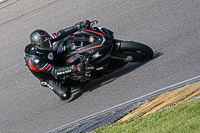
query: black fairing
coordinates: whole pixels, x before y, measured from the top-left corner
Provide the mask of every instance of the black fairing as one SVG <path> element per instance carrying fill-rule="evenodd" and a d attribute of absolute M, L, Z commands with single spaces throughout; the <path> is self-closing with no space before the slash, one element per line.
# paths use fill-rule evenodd
<path fill-rule="evenodd" d="M 82 29 L 73 34 L 74 35 L 69 36 L 65 39 L 63 41 L 58 47 L 58 51 L 56 51 L 60 54 L 62 54 L 65 56 L 65 60 L 64 61 L 66 65 L 69 65 L 74 64 L 79 61 L 81 55 L 86 55 L 84 54 L 90 55 L 89 61 L 92 66 L 92 67 L 97 68 L 102 66 L 106 66 L 106 63 L 108 63 L 110 59 L 111 54 L 113 47 L 113 40 L 114 40 L 113 36 L 113 32 L 107 29 L 99 27 L 94 27 L 90 29 Z"/>

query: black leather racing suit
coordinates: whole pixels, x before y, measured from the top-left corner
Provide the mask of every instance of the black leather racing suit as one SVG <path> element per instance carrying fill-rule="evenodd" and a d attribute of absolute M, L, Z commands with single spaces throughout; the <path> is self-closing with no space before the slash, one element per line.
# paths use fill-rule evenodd
<path fill-rule="evenodd" d="M 61 80 L 59 80 L 59 77 L 63 77 L 64 76 L 69 77 L 70 73 L 76 71 L 76 67 L 72 66 L 64 67 L 58 66 L 56 60 L 60 58 L 57 57 L 56 50 L 56 49 L 52 52 L 47 55 L 43 54 L 37 54 L 35 49 L 34 48 L 31 44 L 29 44 L 25 47 L 24 56 L 26 64 L 33 75 L 40 80 L 40 82 L 48 83 L 46 85 L 56 94 L 60 97 L 61 100 L 65 100 L 71 97 L 71 87 L 66 84 L 62 84 Z M 53 38 L 53 41 L 55 45 L 59 43 L 59 41 L 62 41 L 62 39 L 73 33 L 77 31 L 77 28 L 74 26 L 72 26 L 61 30 L 56 33 L 52 34 Z"/>

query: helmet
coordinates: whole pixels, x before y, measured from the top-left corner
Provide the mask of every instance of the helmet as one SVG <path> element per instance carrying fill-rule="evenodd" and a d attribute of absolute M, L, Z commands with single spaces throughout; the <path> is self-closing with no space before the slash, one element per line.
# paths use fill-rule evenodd
<path fill-rule="evenodd" d="M 33 31 L 30 35 L 30 39 L 31 43 L 34 47 L 37 53 L 42 54 L 49 54 L 52 50 L 53 43 L 52 41 L 53 37 L 45 31 L 43 30 L 38 29 L 38 30 Z"/>

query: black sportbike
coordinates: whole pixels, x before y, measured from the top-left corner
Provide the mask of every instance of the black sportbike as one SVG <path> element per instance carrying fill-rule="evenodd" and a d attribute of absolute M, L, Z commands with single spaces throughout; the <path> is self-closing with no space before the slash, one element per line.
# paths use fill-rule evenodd
<path fill-rule="evenodd" d="M 64 64 L 67 65 L 77 64 L 81 62 L 82 67 L 82 71 L 77 73 L 72 73 L 70 80 L 75 83 L 85 83 L 90 80 L 102 77 L 112 72 L 117 70 L 125 65 L 130 62 L 143 62 L 149 60 L 153 57 L 153 53 L 152 49 L 148 46 L 144 44 L 132 41 L 126 41 L 115 39 L 111 30 L 101 27 L 93 27 L 94 24 L 99 22 L 96 20 L 90 22 L 90 29 L 81 29 L 76 32 L 72 35 L 65 38 L 61 44 L 57 47 L 57 53 L 60 54 L 60 57 L 64 57 Z"/>

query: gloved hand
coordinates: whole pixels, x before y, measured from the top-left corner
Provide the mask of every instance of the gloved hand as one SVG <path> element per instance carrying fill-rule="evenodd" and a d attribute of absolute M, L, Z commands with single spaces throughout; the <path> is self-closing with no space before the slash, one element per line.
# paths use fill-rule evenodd
<path fill-rule="evenodd" d="M 81 64 L 77 64 L 76 66 L 76 70 L 77 72 L 81 72 L 83 70 L 83 66 Z"/>
<path fill-rule="evenodd" d="M 57 78 L 58 79 L 62 81 L 65 81 L 71 77 L 71 75 L 75 75 L 74 74 L 78 75 L 82 75 L 82 71 L 84 70 L 82 65 L 80 64 L 76 64 L 78 65 L 73 65 L 71 66 L 71 70 L 69 70 L 69 73 L 67 70 L 67 74 L 64 74 L 64 71 L 62 75 L 58 75 Z"/>
<path fill-rule="evenodd" d="M 75 74 L 81 76 L 83 73 L 84 68 L 83 67 L 81 64 L 77 64 L 76 66 L 74 65 L 73 67 L 72 74 Z"/>
<path fill-rule="evenodd" d="M 77 29 L 83 29 L 81 28 L 86 29 L 90 28 L 90 21 L 88 20 L 84 20 L 83 22 L 79 22 L 74 25 Z"/>
<path fill-rule="evenodd" d="M 72 71 L 70 72 L 74 73 L 83 71 L 83 66 L 80 64 L 76 64 L 78 65 L 72 65 L 71 68 Z"/>

